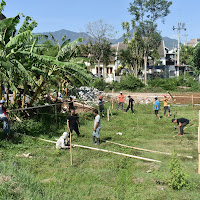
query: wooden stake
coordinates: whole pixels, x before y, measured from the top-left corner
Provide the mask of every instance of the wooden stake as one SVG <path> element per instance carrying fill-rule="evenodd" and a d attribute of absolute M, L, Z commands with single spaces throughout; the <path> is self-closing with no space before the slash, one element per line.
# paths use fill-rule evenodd
<path fill-rule="evenodd" d="M 199 121 L 198 134 L 198 160 L 199 158 L 198 167 L 198 174 L 200 174 L 200 110 L 199 113 Z"/>
<path fill-rule="evenodd" d="M 109 105 L 109 110 L 112 117 L 112 112 L 110 107 Z"/>
<path fill-rule="evenodd" d="M 72 135 L 70 130 L 70 157 L 71 165 L 73 165 L 72 152 Z"/>
<path fill-rule="evenodd" d="M 109 122 L 109 109 L 107 109 L 107 119 Z"/>
<path fill-rule="evenodd" d="M 192 93 L 192 107 L 194 107 L 194 97 Z"/>
<path fill-rule="evenodd" d="M 126 145 L 125 145 L 118 143 L 113 142 L 106 140 L 106 142 L 114 144 L 121 146 L 130 148 L 143 151 L 154 153 L 156 153 L 168 155 L 172 155 L 172 153 L 163 152 L 151 150 L 139 148 L 138 147 L 134 147 Z M 191 156 L 186 156 L 178 154 L 178 156 L 181 156 L 189 158 L 194 158 Z"/>
<path fill-rule="evenodd" d="M 100 151 L 104 152 L 111 153 L 124 156 L 138 159 L 151 162 L 162 162 L 160 161 L 151 159 L 137 156 L 126 154 L 112 151 L 108 150 L 95 148 L 81 145 L 74 144 L 74 147 L 79 147 L 93 150 Z"/>
<path fill-rule="evenodd" d="M 112 89 L 112 110 L 113 108 L 113 93 L 114 89 Z"/>

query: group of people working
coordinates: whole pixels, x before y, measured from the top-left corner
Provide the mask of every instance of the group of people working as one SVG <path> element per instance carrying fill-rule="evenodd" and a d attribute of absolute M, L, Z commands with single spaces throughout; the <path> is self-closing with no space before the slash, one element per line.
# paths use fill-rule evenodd
<path fill-rule="evenodd" d="M 75 112 L 75 108 L 73 104 L 73 100 L 74 99 L 70 98 L 69 106 L 69 110 L 70 114 L 67 118 L 67 125 L 68 133 L 64 132 L 57 142 L 56 147 L 56 148 L 60 149 L 61 148 L 69 148 L 70 143 L 70 139 L 71 135 L 74 130 L 79 138 L 80 135 L 79 128 L 80 126 L 79 117 Z M 97 109 L 93 110 L 93 113 L 95 117 L 92 138 L 92 143 L 95 144 L 99 145 L 100 143 L 101 118 L 102 117 L 104 117 L 104 103 L 102 96 L 99 96 L 99 104 L 98 102 L 99 107 L 100 115 Z M 0 120 L 3 121 L 3 130 L 8 136 L 9 138 L 10 134 L 10 120 L 6 111 L 6 109 L 4 106 L 5 101 L 4 100 L 0 100 Z M 184 132 L 183 133 L 184 128 L 188 123 L 189 125 L 189 120 L 184 118 L 180 118 L 178 119 L 172 119 L 172 122 L 178 125 L 178 126 L 174 128 L 178 128 L 178 134 L 181 136 Z M 168 102 L 171 98 L 164 95 L 163 101 L 164 105 L 164 117 L 166 117 L 166 114 L 168 110 L 168 117 L 170 117 L 171 116 L 169 107 Z M 118 101 L 117 109 L 117 111 L 121 105 L 121 110 L 123 110 L 124 100 L 125 102 L 125 97 L 121 91 L 118 97 L 119 103 Z M 157 97 L 156 96 L 154 105 L 155 115 L 160 119 L 159 113 L 160 105 L 160 104 Z M 134 99 L 129 95 L 128 97 L 129 99 L 128 105 L 126 109 L 126 113 L 130 108 L 133 114 L 134 113 L 133 106 L 135 103 Z"/>
<path fill-rule="evenodd" d="M 180 118 L 176 119 L 172 119 L 172 123 L 177 124 L 177 128 L 176 126 L 173 128 L 178 129 L 178 135 L 181 136 L 184 134 L 184 128 L 188 123 L 189 125 L 189 120 L 185 118 Z M 166 113 L 168 110 L 168 117 L 172 116 L 171 115 L 170 110 L 168 103 L 168 101 L 169 101 L 171 97 L 166 98 L 168 97 L 165 94 L 164 97 L 162 101 L 163 101 L 164 105 L 164 117 L 166 117 Z M 159 98 L 155 97 L 155 101 L 154 106 L 155 114 L 158 118 L 160 121 L 159 110 L 160 108 L 158 99 Z"/>

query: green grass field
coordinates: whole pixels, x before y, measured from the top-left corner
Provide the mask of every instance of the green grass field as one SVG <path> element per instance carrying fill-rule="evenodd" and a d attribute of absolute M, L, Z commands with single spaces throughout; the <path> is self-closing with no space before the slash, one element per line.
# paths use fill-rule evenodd
<path fill-rule="evenodd" d="M 88 121 L 81 117 L 81 126 L 80 130 L 83 136 L 78 139 L 74 132 L 72 140 L 74 144 L 79 144 L 130 154 L 162 161 L 161 163 L 154 163 L 112 154 L 85 149 L 77 148 L 73 148 L 73 166 L 70 166 L 70 157 L 69 150 L 56 150 L 54 144 L 44 142 L 28 137 L 15 137 L 13 141 L 1 140 L 0 145 L 0 199 L 26 199 L 24 200 L 59 199 L 66 200 L 70 199 L 81 200 L 112 200 L 116 199 L 127 200 L 140 200 L 153 199 L 162 200 L 181 199 L 190 200 L 200 199 L 200 175 L 197 174 L 198 166 L 198 154 L 197 150 L 198 134 L 198 112 L 199 108 L 190 106 L 182 107 L 177 107 L 177 117 L 184 117 L 193 120 L 188 126 L 183 137 L 172 137 L 178 132 L 174 130 L 171 118 L 162 118 L 158 121 L 153 112 L 153 105 L 135 105 L 136 114 L 132 115 L 130 111 L 126 113 L 114 110 L 109 123 L 106 119 L 102 119 L 101 140 L 108 139 L 114 142 L 147 149 L 173 153 L 174 152 L 186 155 L 193 156 L 193 159 L 182 157 L 178 157 L 185 173 L 189 186 L 179 191 L 171 189 L 168 185 L 170 175 L 169 164 L 172 156 L 134 150 L 112 144 L 103 142 L 98 146 L 92 145 L 92 136 L 93 120 L 91 116 Z M 40 122 L 35 122 L 32 120 L 21 125 L 17 124 L 16 132 L 24 133 L 38 137 L 53 140 L 59 137 L 66 128 L 65 117 L 60 120 L 60 129 L 56 129 L 54 116 L 47 115 L 42 117 Z M 19 157 L 24 153 L 31 153 L 32 158 Z M 171 108 L 173 116 L 175 109 L 174 105 Z M 161 105 L 160 115 L 163 116 L 163 110 Z M 121 136 L 117 135 L 116 132 L 123 132 Z"/>

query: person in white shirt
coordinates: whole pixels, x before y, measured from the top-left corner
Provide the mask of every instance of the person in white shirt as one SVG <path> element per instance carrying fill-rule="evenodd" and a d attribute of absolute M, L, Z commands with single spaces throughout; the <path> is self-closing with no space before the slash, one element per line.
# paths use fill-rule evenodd
<path fill-rule="evenodd" d="M 3 121 L 3 129 L 4 133 L 7 133 L 9 137 L 11 136 L 10 133 L 10 120 L 6 111 L 6 107 L 5 109 L 4 104 L 6 101 L 4 100 L 0 100 L 0 120 Z"/>
<path fill-rule="evenodd" d="M 93 133 L 93 138 L 92 143 L 95 144 L 95 138 L 97 138 L 97 145 L 101 144 L 100 143 L 100 132 L 101 126 L 100 115 L 98 114 L 98 110 L 95 109 L 93 112 L 95 116 L 94 124 Z"/>
<path fill-rule="evenodd" d="M 56 143 L 56 149 L 66 149 L 70 147 L 68 146 L 66 146 L 65 141 L 68 136 L 68 133 L 66 132 L 65 131 L 61 137 L 60 137 Z"/>

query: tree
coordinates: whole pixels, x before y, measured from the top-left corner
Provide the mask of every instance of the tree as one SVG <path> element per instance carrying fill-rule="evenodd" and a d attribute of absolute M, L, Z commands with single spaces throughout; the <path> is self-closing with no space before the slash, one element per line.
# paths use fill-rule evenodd
<path fill-rule="evenodd" d="M 136 39 L 132 39 L 127 45 L 127 48 L 124 50 L 120 50 L 118 58 L 123 67 L 126 67 L 126 65 L 129 69 L 129 67 L 133 70 L 134 70 L 135 77 L 137 77 L 139 68 L 142 63 L 143 57 L 143 50 L 140 45 L 139 47 L 138 45 L 138 41 Z"/>
<path fill-rule="evenodd" d="M 110 38 L 112 38 L 114 34 L 112 25 L 104 24 L 102 20 L 100 20 L 95 22 L 87 24 L 87 32 L 90 36 L 91 37 L 88 42 L 87 47 L 88 52 L 90 56 L 90 58 L 92 58 L 94 62 L 98 64 L 98 77 L 100 77 L 100 63 L 102 62 L 106 63 L 109 59 L 112 54 Z"/>
<path fill-rule="evenodd" d="M 199 43 L 195 46 L 193 54 L 192 60 L 191 64 L 192 63 L 191 67 L 193 68 L 195 76 L 196 75 L 200 75 L 200 43 Z"/>
<path fill-rule="evenodd" d="M 34 104 L 33 103 L 44 86 L 56 77 L 61 77 L 68 80 L 75 80 L 83 84 L 88 83 L 90 79 L 90 76 L 88 72 L 82 64 L 71 62 L 70 60 L 76 50 L 76 46 L 78 42 L 82 41 L 81 39 L 71 42 L 72 43 L 67 42 L 60 48 L 56 57 L 41 55 L 37 53 L 42 49 L 46 47 L 42 44 L 40 44 L 37 42 L 46 36 L 40 35 L 33 35 L 32 30 L 37 26 L 37 22 L 31 18 L 32 17 L 27 16 L 16 34 L 16 26 L 19 24 L 22 14 L 15 17 L 11 18 L 4 19 L 0 21 L 0 78 L 1 78 L 0 82 L 1 84 L 3 79 L 7 84 L 11 86 L 10 89 L 13 91 L 17 91 L 19 87 L 23 88 L 24 92 L 24 98 L 27 91 L 27 84 L 32 87 L 33 94 L 30 105 Z M 0 12 L 4 9 L 1 7 L 5 6 L 5 2 L 1 1 L 0 8 Z"/>
<path fill-rule="evenodd" d="M 194 51 L 194 47 L 190 46 L 183 46 L 181 47 L 180 56 L 180 62 L 183 64 L 187 65 L 191 65 L 192 60 Z"/>
<path fill-rule="evenodd" d="M 170 7 L 172 3 L 171 1 L 163 0 L 134 0 L 134 2 L 130 4 L 129 12 L 133 17 L 132 24 L 132 28 L 136 30 L 140 43 L 143 47 L 144 61 L 144 75 L 145 84 L 147 84 L 147 67 L 148 57 L 153 49 L 157 48 L 160 44 L 161 40 L 161 36 L 159 32 L 157 30 L 157 20 L 161 18 L 164 23 L 164 18 L 170 13 L 169 8 Z"/>

